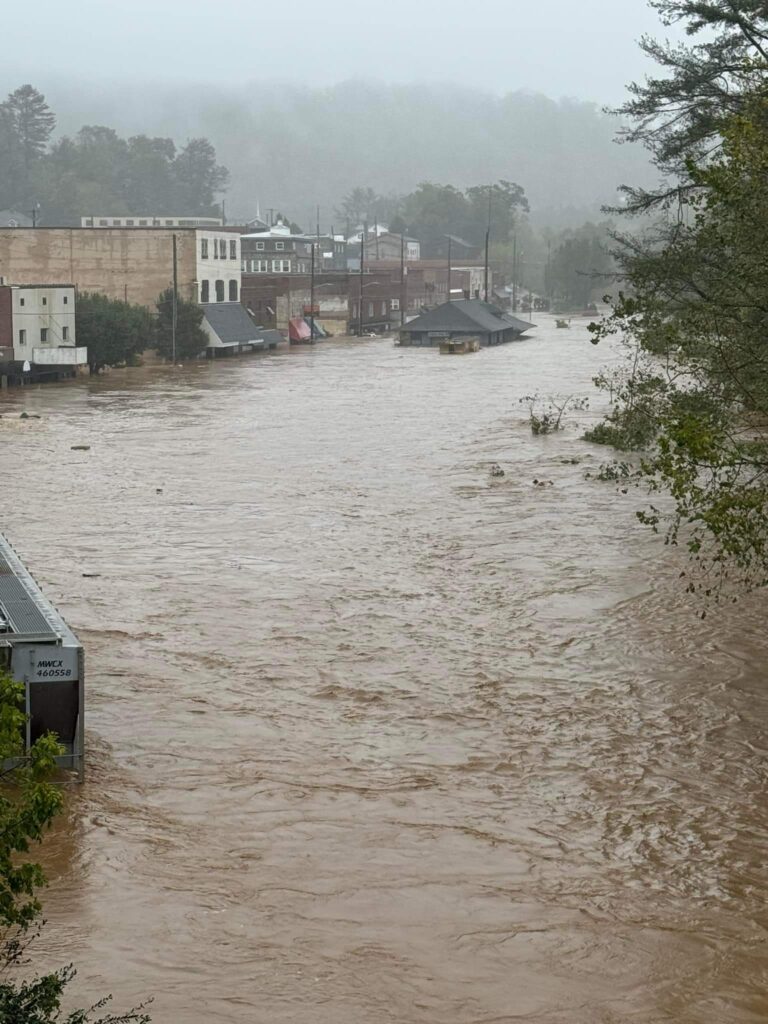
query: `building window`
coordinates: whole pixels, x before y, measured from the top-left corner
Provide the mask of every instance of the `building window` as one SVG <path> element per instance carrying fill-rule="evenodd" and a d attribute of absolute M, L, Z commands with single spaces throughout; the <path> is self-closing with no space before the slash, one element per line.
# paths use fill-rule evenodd
<path fill-rule="evenodd" d="M 393 298 L 391 301 L 391 309 L 395 311 L 400 310 L 400 302 L 398 298 Z"/>
<path fill-rule="evenodd" d="M 282 260 L 272 260 L 272 268 L 273 272 L 280 273 L 282 266 Z"/>
<path fill-rule="evenodd" d="M 20 297 L 19 303 L 20 301 L 20 305 L 22 308 L 25 304 L 25 299 L 24 297 Z"/>
<path fill-rule="evenodd" d="M 213 259 L 218 259 L 218 239 L 213 239 Z"/>
<path fill-rule="evenodd" d="M 259 260 L 258 263 L 258 271 L 265 273 L 269 272 L 269 260 Z"/>
<path fill-rule="evenodd" d="M 208 239 L 203 238 L 201 241 L 201 259 L 208 259 Z"/>
<path fill-rule="evenodd" d="M 40 333 L 40 339 L 41 343 L 47 343 L 48 337 L 48 328 L 41 328 Z"/>
<path fill-rule="evenodd" d="M 23 346 L 26 344 L 26 330 L 22 328 L 19 332 L 19 344 Z"/>
<path fill-rule="evenodd" d="M 284 243 L 282 242 L 276 242 L 275 245 L 275 250 L 280 251 L 284 250 Z"/>
<path fill-rule="evenodd" d="M 68 296 L 64 295 L 66 296 L 63 296 L 63 304 L 67 305 L 68 303 Z"/>
<path fill-rule="evenodd" d="M 371 318 L 374 316 L 374 303 L 369 301 L 368 306 L 368 317 Z"/>
<path fill-rule="evenodd" d="M 220 239 L 220 259 L 227 259 L 227 243 L 226 239 Z"/>
<path fill-rule="evenodd" d="M 133 219 L 129 219 L 127 220 L 126 221 L 126 226 L 134 226 L 134 222 L 135 223 Z"/>
<path fill-rule="evenodd" d="M 108 221 L 105 219 L 100 219 L 99 221 L 99 225 L 102 226 L 108 226 Z"/>
<path fill-rule="evenodd" d="M 45 306 L 47 305 L 47 297 L 42 297 L 42 305 Z"/>
<path fill-rule="evenodd" d="M 68 326 L 63 326 L 62 329 L 62 338 L 63 342 L 68 340 L 68 336 L 69 330 Z"/>
<path fill-rule="evenodd" d="M 238 285 L 237 281 L 233 279 L 229 281 L 229 301 L 234 302 L 238 302 Z"/>
<path fill-rule="evenodd" d="M 385 299 L 381 304 L 381 312 L 382 316 L 386 316 L 388 311 L 387 307 L 387 303 Z"/>
<path fill-rule="evenodd" d="M 237 240 L 230 240 L 229 245 L 229 255 L 231 260 L 237 260 Z"/>
<path fill-rule="evenodd" d="M 256 251 L 260 251 L 265 249 L 265 243 L 262 241 L 256 243 Z"/>
<path fill-rule="evenodd" d="M 216 302 L 225 302 L 225 285 L 223 280 L 218 280 L 215 282 L 216 294 Z"/>
<path fill-rule="evenodd" d="M 209 281 L 206 279 L 201 282 L 201 303 L 207 303 L 210 301 L 209 292 Z"/>
<path fill-rule="evenodd" d="M 147 226 L 147 220 L 139 220 L 139 226 Z"/>
<path fill-rule="evenodd" d="M 165 222 L 166 226 L 173 226 L 174 222 L 172 219 L 167 219 Z"/>
<path fill-rule="evenodd" d="M 291 265 L 290 260 L 283 260 L 282 263 L 282 271 L 285 273 L 291 273 Z"/>

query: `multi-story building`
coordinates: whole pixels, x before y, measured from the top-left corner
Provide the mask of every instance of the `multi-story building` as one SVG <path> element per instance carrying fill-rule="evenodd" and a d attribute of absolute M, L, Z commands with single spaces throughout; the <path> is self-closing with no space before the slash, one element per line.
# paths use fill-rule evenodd
<path fill-rule="evenodd" d="M 38 367 L 70 369 L 87 364 L 87 348 L 77 346 L 76 331 L 76 306 L 74 286 L 65 284 L 30 284 L 23 285 L 0 284 L 0 361 L 5 367 L 9 364 L 21 364 L 31 371 Z"/>
<path fill-rule="evenodd" d="M 421 249 L 420 242 L 416 239 L 386 231 L 366 239 L 365 254 L 366 260 L 400 260 L 402 256 L 407 261 L 415 261 L 421 258 Z"/>
<path fill-rule="evenodd" d="M 107 227 L 96 230 L 92 228 L 4 228 L 0 225 L 0 275 L 18 284 L 46 281 L 70 281 L 80 291 L 98 292 L 109 297 L 154 308 L 159 295 L 172 285 L 174 270 L 174 246 L 179 296 L 194 301 L 238 302 L 240 297 L 241 259 L 239 230 L 221 226 L 206 228 Z"/>
<path fill-rule="evenodd" d="M 346 271 L 346 255 L 347 245 L 343 238 L 330 235 L 315 235 L 292 233 L 290 227 L 281 221 L 266 230 L 247 233 L 241 237 L 243 272 L 266 274 L 309 274 L 311 269 L 313 245 L 315 250 L 315 272 Z"/>

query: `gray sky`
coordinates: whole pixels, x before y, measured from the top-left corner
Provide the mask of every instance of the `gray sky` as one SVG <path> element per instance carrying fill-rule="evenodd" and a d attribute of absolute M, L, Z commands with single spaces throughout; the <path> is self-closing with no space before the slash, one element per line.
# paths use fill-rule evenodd
<path fill-rule="evenodd" d="M 622 97 L 624 84 L 649 70 L 636 44 L 641 33 L 666 34 L 644 0 L 524 0 L 386 0 L 375 3 L 346 0 L 293 0 L 289 3 L 258 0 L 134 0 L 129 4 L 113 4 L 98 0 L 33 0 L 34 22 L 21 15 L 3 19 L 3 83 L 41 83 L 66 76 L 85 81 L 125 79 L 212 82 L 225 87 L 240 84 L 255 88 L 260 80 L 324 85 L 360 76 L 390 82 L 449 81 L 499 92 L 529 89 L 557 98 L 564 95 L 610 103 Z"/>

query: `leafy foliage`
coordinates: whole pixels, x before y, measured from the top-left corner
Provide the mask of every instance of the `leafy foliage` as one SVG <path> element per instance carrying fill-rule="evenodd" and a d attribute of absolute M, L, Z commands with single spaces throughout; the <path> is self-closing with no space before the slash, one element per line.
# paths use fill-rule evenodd
<path fill-rule="evenodd" d="M 146 308 L 107 298 L 99 293 L 78 293 L 77 302 L 77 327 L 78 343 L 87 347 L 89 364 L 92 372 L 97 372 L 105 366 L 131 365 L 140 353 L 144 351 L 151 336 L 151 328 Z"/>
<path fill-rule="evenodd" d="M 419 238 L 428 249 L 444 244 L 445 234 L 456 235 L 477 246 L 483 245 L 489 217 L 489 202 L 494 241 L 508 242 L 522 212 L 528 211 L 528 203 L 523 187 L 510 181 L 502 180 L 493 184 L 472 187 L 463 192 L 453 186 L 422 182 L 417 189 L 402 199 L 399 210 L 403 225 L 408 232 Z"/>
<path fill-rule="evenodd" d="M 589 223 L 577 229 L 564 232 L 559 243 L 552 253 L 547 275 L 547 289 L 558 307 L 574 309 L 586 309 L 596 287 L 605 288 L 605 277 L 615 268 L 610 251 L 610 224 L 596 225 Z"/>
<path fill-rule="evenodd" d="M 529 421 L 533 435 L 542 435 L 551 433 L 564 429 L 562 421 L 568 409 L 576 410 L 588 408 L 589 400 L 572 395 L 566 396 L 550 396 L 546 399 L 536 393 L 532 395 L 526 395 L 519 399 L 519 403 L 527 406 L 529 411 Z"/>
<path fill-rule="evenodd" d="M 657 165 L 664 173 L 674 175 L 674 180 L 664 182 L 655 189 L 624 187 L 625 211 L 641 213 L 675 204 L 696 185 L 687 174 L 689 159 L 704 160 L 720 151 L 722 122 L 742 114 L 755 92 L 761 89 L 768 56 L 768 20 L 764 0 L 651 0 L 651 4 L 659 13 L 664 24 L 682 24 L 693 43 L 674 45 L 647 37 L 641 41 L 642 50 L 659 66 L 660 75 L 629 86 L 629 98 L 616 112 L 626 123 L 619 136 L 626 142 L 642 142 L 653 154 Z"/>
<path fill-rule="evenodd" d="M 615 409 L 602 429 L 602 438 L 623 447 L 646 448 L 637 474 L 653 491 L 671 495 L 672 513 L 664 502 L 641 513 L 641 521 L 664 533 L 669 544 L 684 543 L 703 572 L 699 586 L 709 592 L 729 582 L 752 586 L 768 583 L 768 357 L 765 341 L 768 318 L 768 237 L 764 227 L 768 213 L 768 65 L 762 47 L 768 36 L 768 13 L 763 5 L 714 2 L 658 5 L 670 14 L 688 19 L 692 34 L 707 26 L 720 28 L 720 34 L 686 59 L 697 60 L 703 78 L 673 127 L 661 128 L 657 141 L 660 166 L 688 147 L 683 169 L 685 188 L 678 191 L 675 209 L 667 209 L 641 237 L 623 237 L 618 259 L 629 289 L 615 301 L 611 317 L 594 327 L 595 341 L 615 332 L 626 337 L 632 354 Z M 648 116 L 664 117 L 668 101 L 653 80 L 644 92 L 635 92 Z M 725 81 L 733 84 L 734 94 L 724 98 L 708 78 L 726 57 L 731 62 Z M 703 113 L 692 110 L 694 100 L 700 101 Z M 634 431 L 640 414 L 644 429 Z M 711 137 L 713 147 L 700 145 Z"/>
<path fill-rule="evenodd" d="M 175 355 L 177 359 L 193 359 L 200 355 L 206 347 L 208 342 L 206 335 L 201 327 L 203 316 L 203 309 L 198 304 L 177 298 L 177 317 Z M 172 325 L 173 317 L 173 289 L 168 289 L 159 296 L 157 303 L 158 314 L 155 324 L 155 344 L 159 353 L 166 359 L 172 359 L 174 354 Z"/>
<path fill-rule="evenodd" d="M 72 965 L 33 980 L 16 981 L 16 976 L 26 962 L 26 955 L 40 925 L 41 906 L 37 894 L 46 881 L 41 866 L 30 859 L 31 848 L 40 842 L 63 805 L 62 793 L 50 780 L 61 748 L 52 734 L 40 737 L 25 755 L 23 739 L 26 720 L 24 708 L 24 688 L 0 670 L 0 766 L 7 765 L 0 775 L 0 1022 L 8 1024 L 149 1024 L 149 1017 L 139 1008 L 122 1015 L 107 1014 L 95 1021 L 93 1016 L 107 1005 L 109 999 L 103 999 L 87 1010 L 78 1010 L 62 1015 L 61 1004 L 64 990 L 76 973 Z"/>

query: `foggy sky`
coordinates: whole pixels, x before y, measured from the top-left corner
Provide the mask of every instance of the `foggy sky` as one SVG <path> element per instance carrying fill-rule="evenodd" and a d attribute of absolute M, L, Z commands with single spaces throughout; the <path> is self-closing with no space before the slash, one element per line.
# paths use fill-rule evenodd
<path fill-rule="evenodd" d="M 57 0 L 34 0 L 34 17 L 6 16 L 3 23 L 3 65 L 0 71 L 0 88 L 5 91 L 27 80 L 42 87 L 62 77 L 84 81 L 185 81 L 257 91 L 260 81 L 326 85 L 352 78 L 371 78 L 387 82 L 448 81 L 503 93 L 524 88 L 556 97 L 569 96 L 611 103 L 621 100 L 626 83 L 650 71 L 636 43 L 641 34 L 668 35 L 644 0 L 446 0 L 388 0 L 376 3 L 346 0 L 296 0 L 285 4 L 255 0 L 138 0 L 126 5 L 105 4 L 103 0 L 82 0 L 66 5 Z"/>

